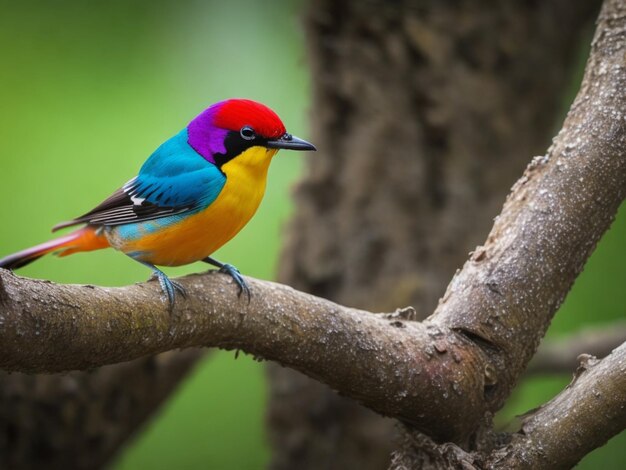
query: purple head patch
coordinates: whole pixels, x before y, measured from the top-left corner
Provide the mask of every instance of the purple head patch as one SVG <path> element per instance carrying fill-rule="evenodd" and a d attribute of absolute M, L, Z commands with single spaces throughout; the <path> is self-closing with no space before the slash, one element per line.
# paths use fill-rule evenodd
<path fill-rule="evenodd" d="M 269 139 L 277 138 L 283 135 L 286 131 L 282 122 L 275 112 L 263 104 L 251 100 L 241 99 L 229 99 L 212 105 L 201 113 L 188 124 L 188 142 L 191 147 L 209 162 L 215 163 L 214 154 L 226 154 L 225 139 L 229 131 L 238 131 L 244 126 L 251 126 L 259 136 Z"/>
<path fill-rule="evenodd" d="M 220 106 L 224 102 L 219 102 L 206 109 L 190 122 L 188 126 L 188 142 L 190 146 L 204 158 L 211 163 L 215 163 L 214 154 L 219 153 L 225 153 L 226 151 L 224 143 L 228 130 L 220 128 L 215 125 L 215 117 Z"/>

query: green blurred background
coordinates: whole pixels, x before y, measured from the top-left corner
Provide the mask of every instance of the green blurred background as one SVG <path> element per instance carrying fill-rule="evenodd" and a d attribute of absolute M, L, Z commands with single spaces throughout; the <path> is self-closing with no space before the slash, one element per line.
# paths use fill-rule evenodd
<path fill-rule="evenodd" d="M 2 45 L 0 75 L 0 201 L 0 256 L 48 239 L 50 226 L 89 210 L 136 173 L 142 162 L 160 143 L 181 128 L 208 104 L 229 97 L 248 97 L 267 103 L 280 114 L 290 131 L 306 139 L 309 80 L 299 17 L 303 1 L 202 1 L 110 1 L 106 2 L 44 1 L 0 2 L 0 41 Z M 262 366 L 242 354 L 236 361 L 232 353 L 212 352 L 112 466 L 117 469 L 234 469 L 263 468 L 270 458 L 263 427 L 266 388 Z M 623 267 L 626 217 L 623 213 L 601 245 L 552 326 L 551 335 L 563 334 L 593 323 L 621 318 L 626 300 L 626 271 Z M 272 279 L 281 241 L 281 229 L 291 210 L 290 187 L 303 167 L 303 155 L 283 154 L 273 161 L 266 197 L 256 217 L 235 239 L 215 255 L 238 266 L 247 275 Z M 149 274 L 146 269 L 111 250 L 61 259 L 49 257 L 20 271 L 21 275 L 68 282 L 117 286 L 145 280 Z M 565 385 L 569 377 L 527 380 L 499 419 L 504 422 L 549 398 Z M 621 436 L 587 458 L 580 468 L 622 468 L 625 461 L 626 438 Z M 202 265 L 166 270 L 174 276 L 205 269 Z"/>

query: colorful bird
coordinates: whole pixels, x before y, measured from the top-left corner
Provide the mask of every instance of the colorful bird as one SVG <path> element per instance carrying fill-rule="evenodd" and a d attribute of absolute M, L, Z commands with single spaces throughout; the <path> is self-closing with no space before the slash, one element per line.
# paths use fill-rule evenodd
<path fill-rule="evenodd" d="M 170 303 L 174 304 L 176 290 L 185 296 L 183 286 L 169 279 L 157 266 L 177 266 L 199 261 L 209 263 L 233 278 L 239 289 L 238 295 L 245 291 L 250 297 L 250 290 L 240 273 L 234 266 L 214 260 L 210 255 L 240 231 L 256 212 L 265 191 L 267 173 L 270 162 L 279 149 L 316 150 L 312 144 L 289 134 L 277 114 L 261 103 L 243 99 L 230 99 L 212 105 L 191 121 L 187 127 L 161 145 L 145 162 L 137 175 L 91 211 L 72 220 L 58 224 L 52 230 L 83 224 L 81 228 L 66 235 L 0 259 L 0 267 L 14 269 L 24 266 L 48 253 L 55 252 L 60 256 L 112 247 L 151 269 Z"/>

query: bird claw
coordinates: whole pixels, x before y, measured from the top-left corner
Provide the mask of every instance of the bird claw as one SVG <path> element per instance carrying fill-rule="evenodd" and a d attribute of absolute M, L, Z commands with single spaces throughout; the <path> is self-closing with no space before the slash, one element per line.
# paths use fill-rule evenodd
<path fill-rule="evenodd" d="M 176 297 L 176 292 L 178 292 L 183 298 L 187 298 L 187 293 L 184 287 L 180 283 L 173 281 L 164 273 L 159 271 L 160 272 L 154 272 L 150 279 L 151 280 L 157 280 L 163 292 L 167 297 L 170 308 L 170 310 L 174 308 Z"/>
<path fill-rule="evenodd" d="M 187 298 L 187 292 L 185 288 L 179 283 L 175 281 L 171 280 L 170 281 L 176 292 L 177 291 L 183 298 Z"/>
<path fill-rule="evenodd" d="M 250 303 L 251 297 L 251 291 L 247 283 L 244 278 L 236 267 L 230 264 L 225 264 L 217 271 L 228 275 L 233 279 L 239 290 L 237 296 L 240 297 L 245 292 L 248 299 L 248 303 Z"/>

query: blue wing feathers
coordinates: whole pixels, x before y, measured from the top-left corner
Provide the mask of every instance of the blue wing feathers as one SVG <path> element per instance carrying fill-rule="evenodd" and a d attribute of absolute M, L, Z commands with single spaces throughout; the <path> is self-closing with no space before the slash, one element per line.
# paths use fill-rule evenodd
<path fill-rule="evenodd" d="M 157 204 L 165 198 L 169 198 L 173 206 L 187 205 L 201 202 L 208 206 L 215 199 L 225 184 L 225 176 L 216 166 L 207 161 L 187 144 L 187 130 L 185 129 L 178 134 L 161 145 L 148 159 L 142 167 L 135 181 L 138 188 L 137 194 L 141 197 L 145 197 L 148 202 Z"/>
<path fill-rule="evenodd" d="M 145 162 L 138 175 L 126 184 L 93 210 L 71 221 L 59 224 L 53 230 L 82 223 L 107 226 L 129 224 L 193 212 L 205 208 L 216 199 L 226 182 L 226 178 L 219 168 L 207 161 L 187 144 L 187 130 L 185 129 L 161 145 Z"/>

